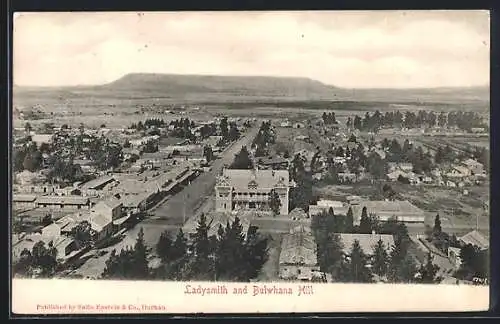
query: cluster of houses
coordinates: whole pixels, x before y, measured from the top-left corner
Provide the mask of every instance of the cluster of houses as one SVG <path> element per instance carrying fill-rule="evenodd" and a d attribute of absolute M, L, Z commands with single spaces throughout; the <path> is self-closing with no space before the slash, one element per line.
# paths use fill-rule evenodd
<path fill-rule="evenodd" d="M 469 158 L 459 163 L 449 166 L 441 168 L 436 168 L 431 171 L 429 175 L 417 174 L 413 171 L 413 165 L 410 163 L 388 163 L 389 171 L 386 178 L 390 181 L 398 181 L 402 177 L 408 180 L 409 184 L 416 185 L 425 184 L 460 188 L 479 183 L 486 178 L 486 172 L 483 165 L 479 162 Z"/>

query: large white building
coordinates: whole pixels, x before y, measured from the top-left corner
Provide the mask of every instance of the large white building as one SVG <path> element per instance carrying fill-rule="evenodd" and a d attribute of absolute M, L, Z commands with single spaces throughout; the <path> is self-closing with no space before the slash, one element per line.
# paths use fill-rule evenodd
<path fill-rule="evenodd" d="M 256 170 L 224 169 L 222 175 L 217 178 L 215 189 L 216 197 L 216 211 L 228 212 L 235 210 L 258 210 L 269 211 L 268 201 L 271 190 L 275 190 L 278 194 L 281 202 L 280 215 L 288 215 L 289 193 L 290 183 L 288 170 Z"/>

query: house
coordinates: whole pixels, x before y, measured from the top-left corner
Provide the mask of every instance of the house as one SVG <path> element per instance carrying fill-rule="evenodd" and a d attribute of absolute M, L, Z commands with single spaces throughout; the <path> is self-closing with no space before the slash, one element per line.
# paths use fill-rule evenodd
<path fill-rule="evenodd" d="M 376 233 L 368 234 L 355 234 L 339 233 L 340 239 L 343 245 L 343 253 L 345 256 L 349 256 L 351 252 L 352 247 L 355 241 L 358 241 L 361 248 L 365 254 L 369 257 L 373 256 L 374 248 L 380 239 L 382 241 L 387 252 L 389 254 L 394 244 L 394 240 L 393 235 L 381 234 L 374 234 Z"/>
<path fill-rule="evenodd" d="M 229 212 L 233 210 L 269 210 L 268 200 L 272 189 L 277 192 L 281 201 L 280 215 L 288 215 L 289 191 L 290 183 L 288 170 L 261 170 L 257 169 L 249 170 L 224 169 L 222 175 L 217 177 L 215 189 L 216 199 L 216 211 L 224 211 Z"/>
<path fill-rule="evenodd" d="M 470 244 L 474 246 L 476 246 L 482 250 L 485 250 L 489 248 L 489 239 L 482 234 L 478 231 L 474 230 L 457 239 L 459 240 L 459 241 L 466 245 Z"/>
<path fill-rule="evenodd" d="M 293 126 L 292 125 L 289 121 L 283 121 L 280 123 L 280 127 L 288 128 Z"/>
<path fill-rule="evenodd" d="M 98 242 L 103 240 L 107 238 L 112 235 L 113 231 L 113 226 L 112 219 L 108 215 L 104 215 L 99 212 L 92 212 L 89 218 L 90 227 L 95 231 L 96 235 L 96 241 Z"/>
<path fill-rule="evenodd" d="M 345 172 L 341 172 L 337 174 L 338 177 L 341 182 L 355 182 L 358 178 L 358 177 L 355 173 Z"/>
<path fill-rule="evenodd" d="M 445 183 L 446 186 L 452 188 L 456 187 L 457 186 L 455 182 L 449 180 L 448 179 Z"/>
<path fill-rule="evenodd" d="M 283 235 L 279 260 L 279 277 L 282 279 L 297 279 L 303 281 L 310 281 L 317 275 L 319 275 L 320 268 L 318 264 L 316 249 L 316 243 L 310 229 L 304 226 L 298 226 L 290 231 L 290 233 Z"/>
<path fill-rule="evenodd" d="M 51 134 L 35 134 L 31 136 L 31 141 L 35 143 L 37 146 L 38 147 L 43 144 L 51 144 L 53 140 L 53 135 Z"/>
<path fill-rule="evenodd" d="M 35 201 L 37 197 L 35 195 L 23 194 L 13 194 L 12 201 L 14 209 L 29 209 L 37 207 Z"/>
<path fill-rule="evenodd" d="M 90 202 L 88 197 L 74 196 L 41 196 L 36 199 L 35 203 L 38 208 L 59 209 L 65 210 L 88 209 L 90 208 Z"/>
<path fill-rule="evenodd" d="M 379 220 L 384 222 L 391 219 L 395 219 L 401 222 L 410 223 L 424 223 L 425 217 L 424 211 L 412 204 L 406 200 L 398 200 L 394 201 L 364 201 L 357 205 L 351 206 L 353 211 L 355 223 L 358 226 L 363 208 L 366 207 L 368 215 L 375 214 L 379 219 Z"/>
<path fill-rule="evenodd" d="M 451 171 L 446 174 L 448 177 L 457 178 L 463 178 L 467 177 L 471 175 L 471 171 L 466 167 L 462 166 L 454 166 L 451 170 Z"/>
<path fill-rule="evenodd" d="M 266 158 L 259 158 L 257 162 L 259 166 L 260 166 L 265 169 L 271 169 L 275 170 L 288 169 L 289 162 L 288 160 L 284 158 L 279 156 L 273 157 L 270 156 Z"/>
<path fill-rule="evenodd" d="M 303 209 L 299 208 L 295 208 L 290 212 L 288 216 L 293 220 L 300 220 L 308 218 L 308 216 L 306 212 Z"/>
<path fill-rule="evenodd" d="M 75 250 L 76 246 L 75 241 L 71 238 L 64 236 L 55 237 L 43 235 L 44 234 L 34 233 L 36 234 L 31 234 L 24 237 L 16 243 L 12 245 L 12 261 L 15 262 L 20 258 L 22 253 L 25 249 L 31 251 L 35 244 L 41 241 L 47 246 L 52 242 L 57 252 L 56 257 L 58 259 L 63 259 L 68 256 L 71 252 Z"/>
<path fill-rule="evenodd" d="M 89 192 L 102 190 L 105 186 L 115 181 L 114 176 L 105 175 L 89 181 L 83 184 L 82 184 L 81 188 L 80 188 L 82 192 Z"/>
<path fill-rule="evenodd" d="M 100 213 L 105 216 L 110 218 L 113 220 L 115 220 L 121 217 L 123 204 L 120 200 L 114 197 L 98 202 L 92 209 L 95 212 Z"/>
<path fill-rule="evenodd" d="M 392 171 L 399 170 L 405 172 L 411 172 L 413 169 L 413 164 L 411 163 L 401 163 L 389 162 L 388 164 L 389 170 L 389 172 L 394 172 Z"/>
<path fill-rule="evenodd" d="M 462 165 L 463 166 L 469 170 L 471 175 L 477 175 L 484 174 L 484 165 L 479 162 L 475 160 L 471 159 L 467 159 L 461 163 Z"/>

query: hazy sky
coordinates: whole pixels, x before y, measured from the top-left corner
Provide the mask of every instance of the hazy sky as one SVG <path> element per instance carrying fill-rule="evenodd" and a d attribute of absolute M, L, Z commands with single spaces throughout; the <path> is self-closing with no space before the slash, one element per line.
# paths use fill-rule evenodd
<path fill-rule="evenodd" d="M 14 21 L 14 40 L 13 71 L 15 84 L 40 86 L 98 84 L 110 82 L 130 72 L 146 72 L 184 74 L 299 76 L 315 79 L 328 84 L 346 87 L 421 87 L 489 85 L 489 13 L 485 11 L 444 11 L 310 12 L 243 12 L 125 13 L 42 13 L 18 14 Z"/>

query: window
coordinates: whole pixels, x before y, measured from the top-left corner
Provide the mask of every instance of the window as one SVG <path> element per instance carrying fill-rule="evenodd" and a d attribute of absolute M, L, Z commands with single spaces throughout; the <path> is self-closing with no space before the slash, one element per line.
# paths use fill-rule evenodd
<path fill-rule="evenodd" d="M 254 202 L 249 202 L 249 208 L 251 209 L 255 209 L 256 207 L 256 203 Z"/>
<path fill-rule="evenodd" d="M 301 275 L 299 274 L 301 274 L 301 269 L 297 269 L 297 274 Z"/>

